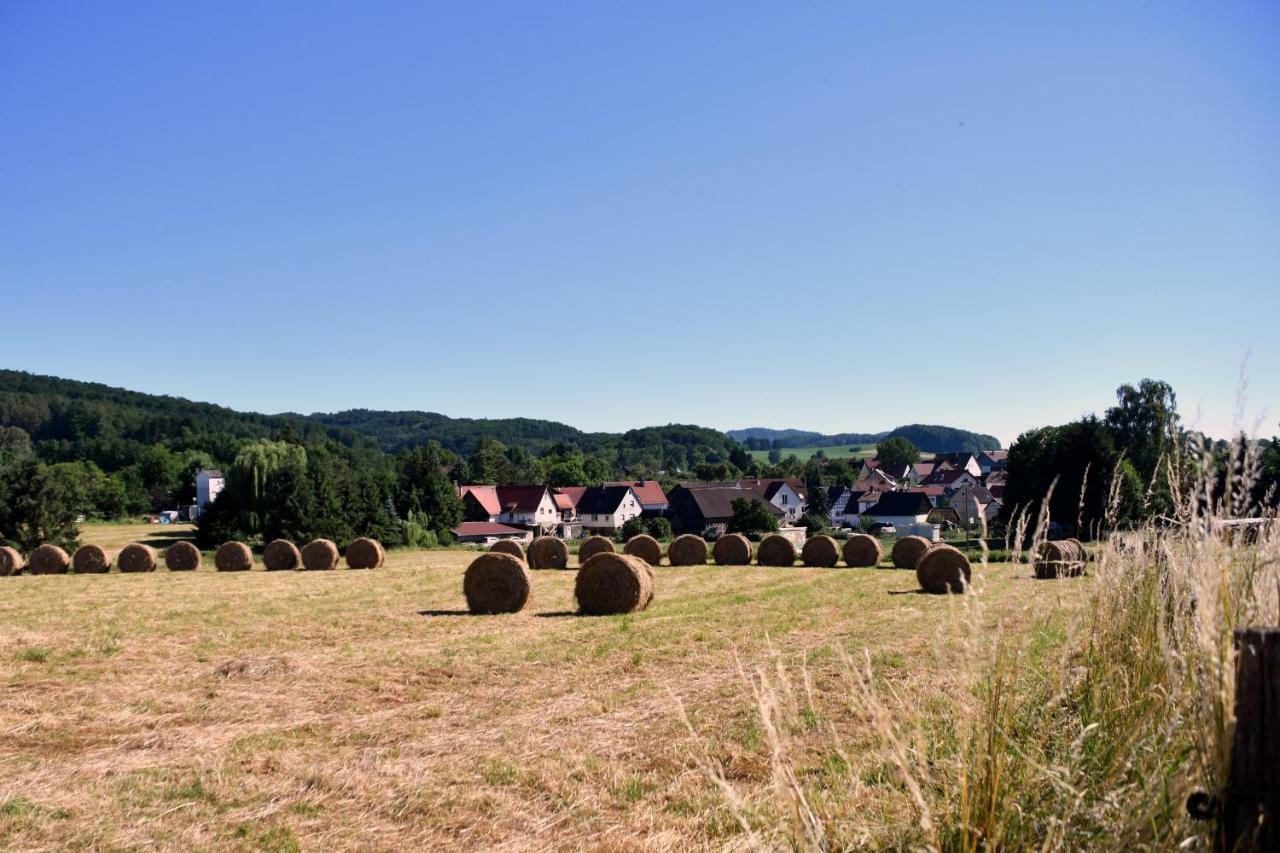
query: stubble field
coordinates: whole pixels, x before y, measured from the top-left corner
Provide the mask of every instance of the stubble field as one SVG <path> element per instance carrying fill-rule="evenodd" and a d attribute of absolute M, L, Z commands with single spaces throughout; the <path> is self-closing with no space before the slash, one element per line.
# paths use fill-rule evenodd
<path fill-rule="evenodd" d="M 400 849 L 445 846 L 468 849 L 720 849 L 748 844 L 739 816 L 764 833 L 787 822 L 773 794 L 770 750 L 751 692 L 759 670 L 790 688 L 803 723 L 790 733 L 786 757 L 834 841 L 873 847 L 894 838 L 911 813 L 907 793 L 896 783 L 871 722 L 851 701 L 845 652 L 869 664 L 885 701 L 917 734 L 946 748 L 959 707 L 971 700 L 960 624 L 1038 626 L 1047 655 L 1059 636 L 1038 617 L 1074 609 L 1088 580 L 1037 583 L 1024 565 L 997 564 L 980 573 L 982 612 L 968 615 L 959 598 L 918 595 L 913 573 L 886 569 L 661 568 L 654 605 L 641 615 L 599 618 L 573 616 L 573 572 L 535 572 L 534 598 L 525 614 L 501 617 L 466 616 L 460 579 L 471 554 L 460 551 L 396 551 L 383 569 L 365 572 L 219 574 L 213 572 L 1 578 L 0 588 L 0 848 Z M 89 528 L 85 538 L 116 545 L 158 529 L 123 530 Z M 735 810 L 703 771 L 718 766 L 741 800 Z"/>

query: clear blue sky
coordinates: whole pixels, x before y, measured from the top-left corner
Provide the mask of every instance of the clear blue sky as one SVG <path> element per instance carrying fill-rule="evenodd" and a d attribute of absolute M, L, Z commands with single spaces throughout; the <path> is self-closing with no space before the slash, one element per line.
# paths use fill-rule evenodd
<path fill-rule="evenodd" d="M 532 416 L 609 431 L 666 422 L 862 431 L 909 422 L 947 423 L 1012 438 L 1021 430 L 1106 408 L 1116 385 L 1150 375 L 1174 383 L 1185 416 L 1220 434 L 1231 428 L 1239 369 L 1248 354 L 1250 413 L 1265 411 L 1264 434 L 1280 432 L 1280 11 L 1275 1 L 1233 3 L 475 3 L 58 3 L 0 2 L 0 365 L 267 411 L 414 407 L 459 416 Z"/>

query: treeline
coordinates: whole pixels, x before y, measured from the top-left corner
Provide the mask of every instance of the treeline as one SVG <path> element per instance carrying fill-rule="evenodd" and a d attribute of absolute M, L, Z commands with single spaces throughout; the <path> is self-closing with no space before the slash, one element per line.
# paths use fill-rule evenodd
<path fill-rule="evenodd" d="M 1217 501 L 1226 498 L 1229 480 L 1242 474 L 1252 484 L 1249 493 L 1225 510 L 1237 518 L 1275 510 L 1280 482 L 1280 441 L 1264 441 L 1254 444 L 1242 438 L 1233 445 L 1223 440 L 1213 441 L 1182 428 L 1171 385 L 1146 378 L 1136 385 L 1123 385 L 1117 389 L 1117 403 L 1101 416 L 1090 415 L 1070 423 L 1024 431 L 1010 448 L 1002 518 L 1007 523 L 1024 514 L 1033 527 L 1043 507 L 1049 520 L 1083 537 L 1093 537 L 1104 530 L 1134 526 L 1152 520 L 1172 522 L 1191 491 L 1206 472 L 1212 487 L 1204 499 Z M 1233 463 L 1239 468 L 1242 447 L 1252 456 L 1251 471 L 1228 471 Z"/>
<path fill-rule="evenodd" d="M 388 545 L 446 540 L 459 515 L 443 490 L 453 494 L 451 483 L 549 483 L 553 485 L 596 485 L 611 479 L 664 478 L 667 482 L 705 475 L 733 476 L 759 470 L 742 447 L 718 431 L 687 425 L 642 428 L 621 434 L 585 433 L 553 422 L 518 419 L 483 421 L 451 419 L 427 413 L 352 412 L 321 416 L 245 414 L 215 405 L 12 371 L 0 371 L 0 539 L 28 548 L 45 541 L 74 545 L 77 519 L 115 519 L 193 504 L 197 472 L 210 467 L 228 473 L 228 491 L 200 530 L 206 543 L 222 538 L 375 536 Z"/>
<path fill-rule="evenodd" d="M 731 430 L 727 434 L 751 450 L 783 450 L 793 448 L 821 446 L 850 446 L 876 443 L 891 438 L 903 438 L 923 451 L 933 453 L 958 452 L 976 452 L 1001 449 L 1001 444 L 996 437 L 947 426 L 914 424 L 897 427 L 889 432 L 827 434 L 796 430 L 773 430 L 762 428 Z"/>

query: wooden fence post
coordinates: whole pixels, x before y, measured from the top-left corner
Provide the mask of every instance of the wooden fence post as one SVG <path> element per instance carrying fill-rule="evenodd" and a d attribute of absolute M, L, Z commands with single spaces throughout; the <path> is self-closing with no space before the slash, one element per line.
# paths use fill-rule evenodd
<path fill-rule="evenodd" d="M 1249 628 L 1235 631 L 1235 644 L 1238 651 L 1236 677 L 1235 706 L 1236 723 L 1231 745 L 1231 767 L 1222 803 L 1219 848 L 1228 851 L 1280 851 L 1280 738 L 1280 628 Z"/>

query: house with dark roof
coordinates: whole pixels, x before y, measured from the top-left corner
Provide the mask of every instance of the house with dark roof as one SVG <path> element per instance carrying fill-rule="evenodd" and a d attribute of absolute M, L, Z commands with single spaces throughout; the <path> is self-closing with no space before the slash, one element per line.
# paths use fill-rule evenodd
<path fill-rule="evenodd" d="M 980 484 L 978 477 L 963 469 L 951 468 L 935 469 L 932 474 L 921 482 L 921 486 L 942 486 L 949 489 L 958 489 L 977 486 Z"/>
<path fill-rule="evenodd" d="M 939 468 L 949 468 L 968 471 L 976 479 L 983 474 L 976 454 L 969 452 L 950 452 L 948 453 L 938 453 L 934 455 L 935 471 Z"/>
<path fill-rule="evenodd" d="M 727 524 L 732 517 L 734 501 L 743 500 L 760 501 L 781 523 L 785 518 L 785 513 L 754 490 L 735 484 L 715 484 L 681 483 L 668 494 L 669 507 L 666 514 L 675 532 L 718 536 L 724 533 Z"/>
<path fill-rule="evenodd" d="M 610 534 L 620 529 L 626 522 L 642 514 L 642 507 L 631 486 L 625 484 L 590 487 L 584 491 L 576 506 L 579 521 L 584 529 L 588 531 Z"/>
<path fill-rule="evenodd" d="M 462 485 L 458 487 L 464 506 L 464 519 L 468 521 L 485 521 L 528 529 L 538 534 L 554 532 L 561 521 L 561 512 L 547 487 L 538 485 L 515 485 L 493 486 Z"/>
<path fill-rule="evenodd" d="M 928 515 L 934 507 L 927 495 L 919 492 L 886 492 L 881 494 L 878 502 L 864 513 L 878 523 L 891 524 L 898 528 L 927 524 Z"/>
<path fill-rule="evenodd" d="M 984 451 L 978 455 L 977 460 L 982 475 L 986 475 L 997 470 L 1003 470 L 1007 467 L 1008 455 L 1008 450 L 998 450 L 996 451 Z"/>

